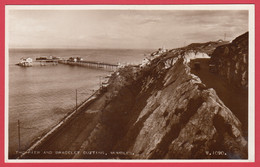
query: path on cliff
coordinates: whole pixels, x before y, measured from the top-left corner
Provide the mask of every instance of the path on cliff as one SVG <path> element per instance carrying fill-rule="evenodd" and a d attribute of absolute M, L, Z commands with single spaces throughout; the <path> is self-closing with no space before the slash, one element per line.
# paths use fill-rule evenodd
<path fill-rule="evenodd" d="M 199 77 L 204 84 L 209 88 L 213 88 L 217 93 L 219 97 L 224 103 L 236 116 L 241 122 L 242 124 L 242 128 L 245 138 L 247 138 L 248 128 L 248 91 L 239 89 L 230 84 L 226 79 L 215 73 L 210 72 L 209 67 L 209 60 L 211 59 L 198 59 L 190 61 L 192 65 L 195 61 L 200 63 L 200 69 L 198 70 L 191 68 L 191 72 Z"/>

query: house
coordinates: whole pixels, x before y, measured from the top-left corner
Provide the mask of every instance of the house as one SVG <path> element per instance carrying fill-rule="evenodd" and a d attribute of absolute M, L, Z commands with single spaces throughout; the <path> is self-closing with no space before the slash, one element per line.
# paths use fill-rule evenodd
<path fill-rule="evenodd" d="M 21 60 L 18 65 L 25 67 L 29 67 L 32 66 L 33 61 L 32 58 L 21 58 Z"/>
<path fill-rule="evenodd" d="M 80 62 L 78 61 L 83 61 L 83 58 L 79 57 L 76 57 L 77 61 Z"/>
<path fill-rule="evenodd" d="M 165 47 L 160 48 L 158 49 L 158 53 L 161 53 L 159 54 L 167 52 L 167 48 L 166 50 Z"/>
<path fill-rule="evenodd" d="M 156 58 L 156 57 L 160 56 L 164 53 L 168 51 L 168 50 L 163 47 L 161 48 L 159 48 L 158 51 L 152 53 L 151 56 L 152 57 Z"/>
<path fill-rule="evenodd" d="M 83 61 L 83 58 L 79 57 L 71 57 L 67 60 L 70 62 L 78 62 Z"/>
<path fill-rule="evenodd" d="M 71 57 L 67 60 L 70 62 L 77 62 L 77 58 L 75 57 Z"/>

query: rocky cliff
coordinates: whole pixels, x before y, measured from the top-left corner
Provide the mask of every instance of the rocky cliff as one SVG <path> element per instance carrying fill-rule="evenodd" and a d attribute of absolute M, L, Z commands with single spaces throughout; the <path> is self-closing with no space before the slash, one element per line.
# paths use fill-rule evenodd
<path fill-rule="evenodd" d="M 213 53 L 211 57 L 211 63 L 215 65 L 216 65 L 218 73 L 223 76 L 227 78 L 230 82 L 238 87 L 246 89 L 248 88 L 248 32 L 238 37 L 229 44 L 217 47 L 215 51 Z"/>
<path fill-rule="evenodd" d="M 73 158 L 97 158 L 144 159 L 222 159 L 247 158 L 247 142 L 244 138 L 241 129 L 241 123 L 219 98 L 214 90 L 206 87 L 197 76 L 191 74 L 188 64 L 191 57 L 196 55 L 207 56 L 208 53 L 201 50 L 194 52 L 195 49 L 180 48 L 162 53 L 157 57 L 153 59 L 146 64 L 139 67 L 133 66 L 129 66 L 120 69 L 110 77 L 108 86 L 102 95 L 88 110 L 99 112 L 96 125 L 87 139 L 81 147 L 81 152 L 92 150 L 98 151 L 101 154 L 87 154 L 81 153 Z"/>

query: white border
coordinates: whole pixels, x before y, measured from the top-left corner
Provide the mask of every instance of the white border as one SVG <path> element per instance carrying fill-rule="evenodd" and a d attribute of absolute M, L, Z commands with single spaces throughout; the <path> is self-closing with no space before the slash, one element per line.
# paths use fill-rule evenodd
<path fill-rule="evenodd" d="M 248 23 L 249 29 L 249 56 L 248 61 L 249 59 L 248 70 L 248 78 L 249 76 L 248 85 L 248 133 L 248 156 L 249 160 L 253 160 L 249 162 L 255 162 L 255 6 L 250 6 L 254 9 L 249 10 L 249 25 Z"/>
<path fill-rule="evenodd" d="M 224 5 L 220 4 L 217 4 L 213 5 L 6 5 L 6 9 L 9 10 L 253 10 L 254 8 L 254 4 L 228 4 Z"/>
<path fill-rule="evenodd" d="M 5 42 L 5 95 L 5 158 L 5 162 L 10 163 L 49 163 L 49 162 L 56 163 L 67 163 L 71 162 L 76 163 L 83 163 L 104 162 L 137 163 L 158 162 L 162 163 L 177 162 L 184 162 L 188 163 L 197 162 L 255 162 L 255 4 L 248 4 L 244 5 L 238 4 L 232 4 L 222 5 L 216 4 L 214 5 L 6 5 L 5 8 L 5 37 L 6 35 Z M 46 159 L 42 160 L 8 160 L 8 110 L 9 103 L 8 99 L 9 91 L 8 85 L 9 77 L 9 63 L 8 42 L 9 36 L 8 31 L 8 11 L 11 10 L 249 10 L 249 73 L 249 88 L 248 119 L 249 117 L 248 126 L 248 160 L 194 160 L 98 160 L 50 160 Z"/>

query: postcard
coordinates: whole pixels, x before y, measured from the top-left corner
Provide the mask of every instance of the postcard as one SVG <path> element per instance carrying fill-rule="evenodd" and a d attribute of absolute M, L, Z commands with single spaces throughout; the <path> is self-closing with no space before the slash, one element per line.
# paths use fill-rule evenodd
<path fill-rule="evenodd" d="M 121 162 L 125 163 L 146 162 L 251 162 L 255 161 L 255 41 L 255 4 L 236 4 L 134 5 L 29 5 L 6 5 L 5 7 L 5 115 L 4 122 L 5 146 L 4 150 L 5 162 L 10 163 L 51 162 L 58 163 Z"/>

